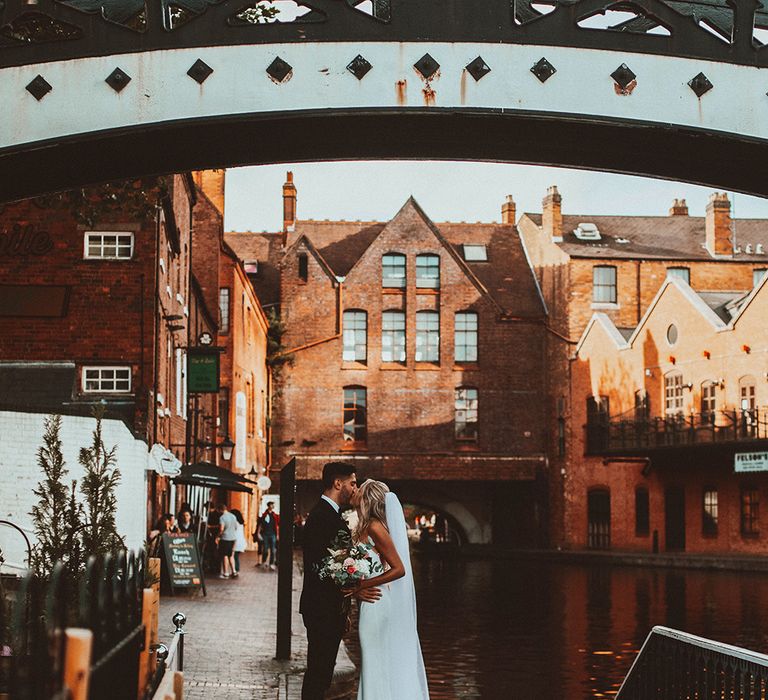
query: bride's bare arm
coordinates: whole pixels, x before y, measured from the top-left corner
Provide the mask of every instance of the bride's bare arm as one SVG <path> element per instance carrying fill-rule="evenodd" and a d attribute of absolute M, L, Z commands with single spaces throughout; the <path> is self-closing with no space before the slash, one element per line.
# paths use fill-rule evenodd
<path fill-rule="evenodd" d="M 403 577 L 405 573 L 405 567 L 397 551 L 389 532 L 383 524 L 374 520 L 369 527 L 368 532 L 382 560 L 387 563 L 390 568 L 382 574 L 372 578 L 366 579 L 360 583 L 359 589 L 377 587 Z"/>

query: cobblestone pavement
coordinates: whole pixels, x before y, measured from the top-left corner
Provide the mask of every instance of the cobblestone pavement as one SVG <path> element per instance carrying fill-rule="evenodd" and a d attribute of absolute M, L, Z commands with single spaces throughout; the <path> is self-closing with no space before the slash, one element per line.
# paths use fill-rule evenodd
<path fill-rule="evenodd" d="M 160 639 L 167 643 L 171 638 L 173 627 L 170 619 L 177 610 L 187 615 L 184 656 L 185 700 L 298 700 L 306 661 L 306 639 L 298 607 L 301 582 L 298 566 L 294 566 L 292 640 L 292 660 L 285 662 L 275 660 L 276 633 L 277 573 L 256 566 L 256 553 L 245 553 L 241 559 L 240 578 L 223 580 L 213 577 L 206 578 L 207 598 L 199 594 L 162 595 L 160 607 Z M 354 673 L 354 668 L 342 647 L 337 662 L 337 677 L 341 676 L 348 688 Z"/>

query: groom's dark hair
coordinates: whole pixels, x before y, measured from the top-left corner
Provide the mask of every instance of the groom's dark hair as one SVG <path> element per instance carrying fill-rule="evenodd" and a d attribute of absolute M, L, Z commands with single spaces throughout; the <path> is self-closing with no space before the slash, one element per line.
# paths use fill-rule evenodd
<path fill-rule="evenodd" d="M 335 479 L 340 478 L 345 479 L 355 473 L 356 467 L 352 464 L 341 462 L 329 462 L 324 465 L 322 476 L 322 483 L 324 491 L 331 488 Z"/>

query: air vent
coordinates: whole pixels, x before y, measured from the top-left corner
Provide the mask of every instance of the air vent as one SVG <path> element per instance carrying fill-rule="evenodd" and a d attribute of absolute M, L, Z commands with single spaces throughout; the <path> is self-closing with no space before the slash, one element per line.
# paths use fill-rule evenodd
<path fill-rule="evenodd" d="M 578 224 L 577 228 L 573 230 L 575 235 L 579 240 L 601 240 L 600 232 L 595 224 L 583 222 Z"/>
<path fill-rule="evenodd" d="M 630 239 L 620 237 L 616 239 L 616 242 L 619 244 L 628 244 L 630 243 Z M 599 238 L 599 233 L 598 236 Z"/>

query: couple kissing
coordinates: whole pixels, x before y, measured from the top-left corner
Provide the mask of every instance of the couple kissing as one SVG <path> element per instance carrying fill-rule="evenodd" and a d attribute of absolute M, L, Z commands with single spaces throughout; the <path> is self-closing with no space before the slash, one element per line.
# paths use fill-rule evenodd
<path fill-rule="evenodd" d="M 354 597 L 359 603 L 359 635 L 362 658 L 357 700 L 428 700 L 427 680 L 417 630 L 416 601 L 405 519 L 400 501 L 383 482 L 368 480 L 358 487 L 354 465 L 331 461 L 323 467 L 323 495 L 308 515 L 304 528 L 304 576 L 300 607 L 308 639 L 307 667 L 302 688 L 302 700 L 322 700 L 331 684 L 338 649 L 346 626 L 349 601 Z M 341 514 L 342 509 L 351 505 L 357 512 L 357 524 L 352 532 Z"/>

